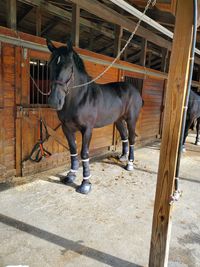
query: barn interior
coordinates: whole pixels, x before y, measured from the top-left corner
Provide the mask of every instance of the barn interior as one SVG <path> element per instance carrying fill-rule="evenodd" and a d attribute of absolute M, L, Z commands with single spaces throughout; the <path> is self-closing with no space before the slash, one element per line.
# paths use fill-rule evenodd
<path fill-rule="evenodd" d="M 118 209 L 120 220 L 119 227 L 127 226 L 133 237 L 128 239 L 115 250 L 115 240 L 122 242 L 123 233 L 119 231 L 109 243 L 107 239 L 98 246 L 94 245 L 95 241 L 92 237 L 87 241 L 89 230 L 82 229 L 75 235 L 65 233 L 65 241 L 59 229 L 59 218 L 55 218 L 60 212 L 70 230 L 72 220 L 68 218 L 69 213 L 73 218 L 73 209 L 79 209 L 74 188 L 67 187 L 68 196 L 64 197 L 64 190 L 55 177 L 59 173 L 68 169 L 70 158 L 68 146 L 55 111 L 50 109 L 47 102 L 49 87 L 49 76 L 48 63 L 50 54 L 46 46 L 46 38 L 51 39 L 56 46 L 65 45 L 68 38 L 72 40 L 75 49 L 82 57 L 89 75 L 94 78 L 108 66 L 124 47 L 142 15 L 138 11 L 143 12 L 147 4 L 146 0 L 130 0 L 122 1 L 100 0 L 0 0 L 0 52 L 1 56 L 0 67 L 0 181 L 2 185 L 2 200 L 6 199 L 1 211 L 5 216 L 1 216 L 3 234 L 3 240 L 12 240 L 8 227 L 13 226 L 15 234 L 20 235 L 12 247 L 13 253 L 7 253 L 8 246 L 2 243 L 3 253 L 2 266 L 17 263 L 37 266 L 41 256 L 43 266 L 61 266 L 89 266 L 147 266 L 149 247 L 145 247 L 144 257 L 140 257 L 144 245 L 149 242 L 149 235 L 142 240 L 144 233 L 151 230 L 148 224 L 152 219 L 151 211 L 145 217 L 143 211 L 137 211 L 137 204 L 132 208 L 136 210 L 134 215 L 137 221 L 133 230 L 129 224 L 133 218 L 130 216 L 128 222 L 124 222 L 123 217 L 127 213 Z M 96 190 L 91 198 L 99 212 L 103 210 L 106 217 L 90 219 L 89 225 L 94 232 L 96 225 L 102 235 L 107 235 L 103 227 L 104 222 L 114 232 L 113 218 L 116 214 L 107 213 L 106 204 L 102 195 L 99 206 L 96 200 L 102 189 L 107 197 L 111 194 L 109 205 L 117 205 L 117 202 L 113 202 L 115 193 L 120 191 L 117 184 L 125 178 L 129 181 L 124 186 L 121 196 L 121 202 L 130 186 L 136 186 L 133 195 L 124 202 L 127 206 L 140 197 L 139 191 L 144 193 L 144 187 L 149 187 L 150 194 L 142 201 L 147 211 L 152 206 L 155 190 L 159 145 L 148 145 L 161 140 L 163 132 L 166 92 L 176 18 L 176 9 L 178 0 L 157 0 L 152 2 L 146 12 L 146 21 L 142 21 L 133 38 L 112 68 L 96 82 L 103 83 L 118 81 L 130 81 L 139 89 L 145 103 L 138 122 L 136 145 L 140 162 L 137 163 L 135 177 L 132 181 L 129 175 L 116 169 L 122 175 L 117 178 L 109 172 L 109 167 L 114 165 L 113 161 L 92 167 L 97 178 L 95 184 Z M 169 267 L 199 266 L 198 256 L 199 232 L 199 215 L 190 210 L 188 215 L 193 219 L 193 223 L 181 213 L 181 209 L 191 209 L 185 199 L 177 211 L 180 216 L 176 221 L 181 225 L 182 233 L 177 226 L 172 245 Z M 198 202 L 194 203 L 198 195 L 199 173 L 197 166 L 199 161 L 199 148 L 194 149 L 192 145 L 194 134 L 190 135 L 189 153 L 184 158 L 183 170 L 181 174 L 184 189 L 194 209 L 198 210 Z M 101 129 L 94 129 L 90 153 L 93 158 L 117 152 L 121 146 L 120 137 L 114 125 L 109 125 Z M 198 28 L 192 82 L 193 91 L 200 93 L 200 32 Z M 60 195 L 65 204 L 70 202 L 70 195 L 73 199 L 72 206 L 66 212 L 63 204 L 58 212 L 51 210 L 52 201 L 45 193 L 46 184 L 50 195 L 52 184 L 55 194 Z M 50 157 L 43 157 L 38 163 L 32 149 L 40 142 L 40 122 L 42 118 L 43 123 L 44 148 L 51 153 Z M 31 194 L 38 207 L 32 205 L 33 211 L 24 204 L 21 218 L 19 215 L 22 202 L 26 202 Z M 51 253 L 46 253 L 49 248 L 41 243 L 42 250 L 37 259 L 38 238 L 51 243 Z M 128 243 L 138 240 L 135 247 L 136 253 L 131 256 L 130 251 L 125 252 Z M 75 229 L 81 229 L 83 209 L 79 211 Z M 63 248 L 56 250 L 53 264 L 47 260 L 53 250 L 55 245 Z M 28 246 L 32 239 L 27 238 L 27 243 L 23 241 L 31 231 L 34 237 L 34 246 Z M 12 207 L 8 212 L 7 205 L 14 203 L 15 198 L 17 202 L 16 215 Z M 79 195 L 78 200 L 91 208 L 88 200 Z M 106 171 L 110 174 L 110 178 L 99 185 Z M 26 214 L 31 218 L 31 214 L 41 219 L 33 224 Z M 29 249 L 33 249 L 35 259 L 28 260 Z M 145 157 L 148 153 L 156 159 L 156 163 Z M 77 133 L 77 141 L 80 152 L 81 136 Z M 193 196 L 188 190 L 188 182 L 193 189 Z M 48 227 L 48 222 L 53 218 L 52 229 Z M 41 215 L 49 204 L 47 211 L 47 217 Z M 27 192 L 20 197 L 17 190 Z M 64 221 L 61 221 L 61 230 L 65 229 Z M 147 181 L 141 182 L 141 176 L 146 177 Z M 54 230 L 58 235 L 47 235 Z M 33 192 L 38 193 L 39 198 L 33 196 Z M 143 235 L 141 224 L 146 228 Z M 189 251 L 189 260 L 184 254 Z M 88 208 L 86 214 L 92 217 Z M 16 248 L 22 243 L 21 250 Z M 135 233 L 138 227 L 140 235 Z M 38 226 L 44 224 L 44 229 Z M 82 241 L 87 243 L 82 246 Z M 100 253 L 103 247 L 104 253 Z"/>

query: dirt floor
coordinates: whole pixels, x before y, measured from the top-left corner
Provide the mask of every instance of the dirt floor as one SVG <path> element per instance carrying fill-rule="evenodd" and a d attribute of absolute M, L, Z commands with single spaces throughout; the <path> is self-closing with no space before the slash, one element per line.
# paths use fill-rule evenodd
<path fill-rule="evenodd" d="M 60 183 L 60 177 L 67 168 L 60 168 L 37 175 L 26 177 L 22 180 L 15 179 L 14 185 L 1 184 L 0 203 L 0 266 L 4 267 L 10 265 L 26 265 L 32 267 L 100 267 L 104 266 L 123 267 L 135 267 L 148 266 L 148 260 L 153 209 L 157 175 L 156 176 L 159 154 L 159 142 L 144 148 L 137 149 L 135 155 L 135 168 L 134 172 L 128 172 L 110 155 L 100 160 L 91 162 L 92 178 L 93 187 L 91 193 L 87 196 L 76 193 L 75 186 L 67 186 Z M 200 261 L 200 148 L 190 143 L 194 141 L 194 135 L 190 134 L 187 145 L 187 151 L 183 156 L 181 164 L 180 180 L 180 188 L 183 192 L 181 199 L 174 206 L 173 221 L 170 246 L 169 267 L 200 267 Z M 81 169 L 80 169 L 76 183 L 80 185 L 81 179 Z"/>

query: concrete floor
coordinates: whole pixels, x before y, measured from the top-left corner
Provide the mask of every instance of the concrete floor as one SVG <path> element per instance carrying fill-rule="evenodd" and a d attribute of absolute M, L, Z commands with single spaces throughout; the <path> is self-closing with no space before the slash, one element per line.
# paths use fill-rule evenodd
<path fill-rule="evenodd" d="M 14 186 L 1 184 L 0 203 L 0 266 L 4 267 L 10 265 L 27 265 L 31 267 L 100 267 L 104 266 L 123 267 L 139 267 L 148 265 L 148 259 L 156 180 L 156 176 L 159 154 L 159 144 L 155 144 L 136 150 L 135 172 L 126 172 L 116 161 L 112 156 L 91 163 L 93 188 L 91 193 L 87 196 L 76 193 L 74 187 L 65 186 L 59 182 L 59 176 L 65 169 L 61 168 L 25 178 L 24 180 L 14 180 Z M 181 164 L 181 178 L 180 185 L 183 194 L 180 200 L 174 205 L 173 220 L 170 248 L 169 262 L 168 267 L 200 267 L 200 148 L 189 143 L 194 141 L 194 135 L 191 134 L 187 145 L 188 151 L 184 154 Z M 81 183 L 81 170 L 80 170 L 77 183 Z"/>

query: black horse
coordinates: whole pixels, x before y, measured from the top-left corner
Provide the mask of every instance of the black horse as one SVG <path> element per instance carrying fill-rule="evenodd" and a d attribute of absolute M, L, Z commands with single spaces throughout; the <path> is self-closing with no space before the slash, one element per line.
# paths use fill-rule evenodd
<path fill-rule="evenodd" d="M 92 81 L 86 71 L 82 60 L 79 56 L 73 49 L 71 41 L 67 41 L 67 46 L 63 46 L 56 48 L 50 40 L 47 40 L 47 46 L 52 53 L 51 58 L 49 63 L 50 71 L 51 93 L 49 97 L 49 106 L 57 110 L 58 116 L 62 124 L 63 131 L 68 141 L 71 155 L 71 169 L 63 181 L 65 183 L 70 183 L 74 182 L 79 165 L 75 136 L 75 131 L 80 131 L 82 135 L 82 143 L 81 156 L 83 168 L 83 179 L 82 183 L 77 189 L 78 192 L 86 194 L 91 190 L 89 162 L 89 146 L 93 128 L 98 128 L 115 122 L 118 131 L 119 130 L 122 141 L 122 151 L 121 160 L 128 160 L 126 170 L 133 170 L 135 134 L 135 130 L 136 124 L 143 102 L 139 92 L 131 83 L 121 82 L 108 83 L 103 85 L 92 82 L 91 84 L 83 85 L 87 82 Z M 75 87 L 78 85 L 82 85 L 81 87 Z"/>
<path fill-rule="evenodd" d="M 184 131 L 183 148 L 188 135 L 189 129 L 193 129 L 196 122 L 196 138 L 195 143 L 196 145 L 200 145 L 199 133 L 200 125 L 200 97 L 198 94 L 191 90 L 189 98 L 187 114 L 186 118 L 185 133 Z"/>

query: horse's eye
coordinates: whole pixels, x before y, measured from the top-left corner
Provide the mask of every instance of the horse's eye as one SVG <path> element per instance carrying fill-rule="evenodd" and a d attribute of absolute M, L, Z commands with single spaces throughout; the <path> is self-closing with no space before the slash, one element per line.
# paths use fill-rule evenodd
<path fill-rule="evenodd" d="M 61 63 L 60 62 L 61 57 L 59 56 L 57 60 L 57 64 Z"/>

